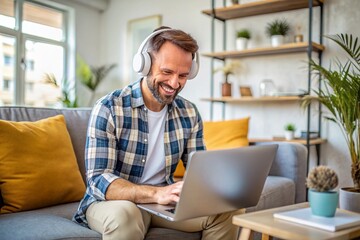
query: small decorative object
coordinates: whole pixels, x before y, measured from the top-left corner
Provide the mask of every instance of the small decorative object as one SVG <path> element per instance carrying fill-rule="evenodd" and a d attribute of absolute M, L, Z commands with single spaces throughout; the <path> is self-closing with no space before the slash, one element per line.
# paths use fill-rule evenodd
<path fill-rule="evenodd" d="M 239 0 L 231 0 L 232 4 L 235 5 L 235 4 L 239 4 Z"/>
<path fill-rule="evenodd" d="M 315 91 L 316 97 L 309 95 L 303 98 L 302 106 L 306 107 L 311 103 L 314 98 L 329 109 L 328 115 L 325 115 L 326 119 L 336 123 L 341 129 L 343 133 L 348 147 L 348 151 L 351 161 L 351 171 L 348 173 L 351 174 L 354 185 L 340 190 L 340 208 L 352 211 L 360 212 L 360 133 L 360 120 L 359 122 L 360 110 L 359 106 L 360 98 L 360 75 L 359 71 L 360 67 L 360 39 L 350 34 L 340 34 L 326 37 L 333 41 L 347 53 L 349 58 L 344 62 L 336 61 L 336 64 L 331 64 L 329 68 L 326 68 L 313 61 L 310 61 L 311 70 L 322 76 L 322 81 L 324 85 L 323 90 L 319 91 Z M 344 161 L 348 159 L 344 156 Z"/>
<path fill-rule="evenodd" d="M 319 138 L 319 132 L 317 131 L 312 131 L 306 132 L 308 131 L 301 131 L 301 135 L 300 138 L 303 139 L 307 139 L 308 132 L 309 134 L 309 138 L 312 139 Z"/>
<path fill-rule="evenodd" d="M 249 39 L 251 38 L 251 35 L 249 31 L 250 30 L 244 29 L 241 30 L 237 32 L 236 46 L 236 50 L 243 50 L 247 49 Z"/>
<path fill-rule="evenodd" d="M 290 29 L 290 26 L 286 19 L 277 19 L 267 24 L 266 29 L 266 33 L 271 39 L 271 43 L 273 47 L 275 47 L 279 46 L 285 42 L 284 38 L 288 33 Z"/>
<path fill-rule="evenodd" d="M 296 29 L 296 35 L 294 37 L 294 42 L 297 43 L 303 42 L 303 35 L 301 33 L 301 26 L 297 26 Z"/>
<path fill-rule="evenodd" d="M 259 86 L 260 90 L 260 96 L 273 96 L 276 91 L 276 87 L 273 81 L 269 79 L 266 79 L 261 81 Z"/>
<path fill-rule="evenodd" d="M 297 34 L 299 35 L 295 35 L 294 39 L 295 43 L 298 43 L 303 42 L 303 35 L 301 34 Z"/>
<path fill-rule="evenodd" d="M 240 96 L 245 97 L 251 97 L 252 95 L 251 87 L 243 86 L 238 87 L 240 88 Z"/>
<path fill-rule="evenodd" d="M 338 205 L 339 196 L 337 191 L 331 191 L 338 186 L 338 177 L 335 171 L 330 168 L 326 166 L 317 166 L 310 171 L 306 180 L 306 184 L 309 189 L 309 201 L 311 210 L 313 215 L 325 217 L 332 217 L 335 215 L 336 209 Z"/>
<path fill-rule="evenodd" d="M 227 63 L 222 67 L 215 69 L 214 72 L 222 71 L 224 75 L 225 80 L 223 84 L 222 82 L 222 96 L 225 97 L 230 97 L 232 94 L 232 86 L 228 79 L 229 75 L 235 74 L 236 70 L 238 70 L 240 66 L 240 63 L 237 61 L 232 61 Z"/>
<path fill-rule="evenodd" d="M 296 130 L 296 126 L 292 123 L 289 123 L 284 126 L 285 134 L 285 138 L 286 140 L 290 140 L 294 139 L 294 134 Z"/>

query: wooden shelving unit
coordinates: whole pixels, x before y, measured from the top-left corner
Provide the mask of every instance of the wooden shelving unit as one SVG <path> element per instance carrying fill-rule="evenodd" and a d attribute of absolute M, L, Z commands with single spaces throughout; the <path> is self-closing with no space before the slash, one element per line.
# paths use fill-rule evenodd
<path fill-rule="evenodd" d="M 275 137 L 271 138 L 251 138 L 249 139 L 249 143 L 267 142 L 272 142 L 276 141 L 281 142 L 292 142 L 299 143 L 305 145 L 307 144 L 307 140 L 305 139 L 297 139 L 297 138 L 290 140 L 286 140 L 285 138 L 281 137 Z M 310 139 L 310 145 L 315 145 L 324 143 L 328 140 L 321 138 L 312 138 L 314 139 Z"/>
<path fill-rule="evenodd" d="M 300 43 L 290 43 L 286 44 L 276 47 L 268 47 L 249 49 L 244 50 L 240 51 L 225 51 L 209 53 L 204 53 L 201 55 L 208 57 L 216 58 L 217 59 L 224 60 L 228 58 L 239 58 L 259 56 L 272 55 L 280 54 L 295 53 L 306 53 L 309 48 L 309 42 L 302 42 Z M 313 53 L 314 52 L 319 52 L 324 50 L 326 48 L 322 45 L 314 42 L 311 43 Z"/>
<path fill-rule="evenodd" d="M 300 101 L 302 97 L 296 96 L 284 96 L 274 97 L 270 96 L 268 97 L 241 97 L 237 98 L 229 97 L 209 98 L 203 98 L 200 100 L 205 101 L 213 102 L 228 103 L 235 103 L 233 104 L 240 103 L 262 102 L 289 102 Z"/>
<path fill-rule="evenodd" d="M 227 7 L 218 8 L 201 11 L 205 14 L 217 18 L 215 19 L 223 20 L 227 20 L 259 15 L 264 14 L 293 10 L 308 8 L 309 4 L 309 0 L 260 0 L 262 1 L 250 2 L 252 3 L 237 4 Z M 319 6 L 324 0 L 313 0 L 313 6 Z"/>
<path fill-rule="evenodd" d="M 322 40 L 320 36 L 318 43 L 312 40 L 313 26 L 313 7 L 320 7 L 319 22 L 320 29 L 319 36 L 323 34 L 322 25 L 323 27 L 323 6 L 324 0 L 259 0 L 248 3 L 242 3 L 229 6 L 220 7 L 216 7 L 215 0 L 211 0 L 211 9 L 202 11 L 203 14 L 210 16 L 212 21 L 211 44 L 211 52 L 201 54 L 204 56 L 211 58 L 211 69 L 214 70 L 214 61 L 218 60 L 223 61 L 227 59 L 233 59 L 264 56 L 285 54 L 306 53 L 310 60 L 315 52 L 316 52 L 321 63 L 322 52 L 325 48 L 322 44 Z M 294 43 L 285 44 L 277 47 L 271 47 L 267 46 L 239 51 L 229 50 L 226 49 L 226 20 L 238 19 L 247 17 L 287 11 L 299 9 L 309 10 L 308 25 L 309 38 L 308 42 Z M 258 97 L 240 97 L 236 98 L 230 97 L 214 97 L 214 75 L 212 74 L 210 78 L 211 84 L 211 97 L 201 99 L 201 100 L 210 102 L 210 118 L 213 119 L 213 104 L 218 103 L 222 104 L 222 109 L 223 119 L 225 116 L 225 108 L 226 104 L 242 104 L 275 102 L 280 104 L 301 101 L 301 96 Z M 223 51 L 215 51 L 215 22 L 217 19 L 223 23 Z M 291 141 L 307 145 L 308 151 L 313 144 L 316 148 L 318 157 L 318 164 L 320 157 L 320 145 L 327 140 L 320 138 L 312 139 L 308 138 L 306 139 L 296 139 Z M 250 139 L 250 142 L 286 141 L 280 138 L 272 139 Z M 307 131 L 310 132 L 310 125 L 311 107 L 307 108 Z M 308 87 L 307 92 L 311 92 L 311 73 L 309 68 L 308 75 Z M 320 119 L 321 117 L 321 111 L 319 111 L 318 132 L 321 137 Z M 307 160 L 309 161 L 309 151 L 308 152 Z M 319 82 L 319 89 L 321 87 Z"/>

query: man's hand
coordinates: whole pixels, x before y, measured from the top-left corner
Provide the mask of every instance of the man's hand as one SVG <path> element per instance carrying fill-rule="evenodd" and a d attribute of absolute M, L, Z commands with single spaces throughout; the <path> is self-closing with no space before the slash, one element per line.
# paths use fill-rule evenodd
<path fill-rule="evenodd" d="M 135 203 L 155 203 L 164 204 L 174 203 L 179 201 L 179 197 L 183 184 L 183 180 L 170 185 L 159 187 L 160 186 L 140 185 L 135 184 L 123 179 L 119 178 L 111 183 L 109 186 L 105 196 L 106 200 L 126 200 L 131 201 Z"/>
<path fill-rule="evenodd" d="M 170 203 L 174 203 L 179 201 L 179 196 L 181 192 L 183 185 L 183 181 L 181 181 L 174 183 L 174 184 L 158 188 L 155 195 L 156 201 L 157 203 L 165 205 Z"/>

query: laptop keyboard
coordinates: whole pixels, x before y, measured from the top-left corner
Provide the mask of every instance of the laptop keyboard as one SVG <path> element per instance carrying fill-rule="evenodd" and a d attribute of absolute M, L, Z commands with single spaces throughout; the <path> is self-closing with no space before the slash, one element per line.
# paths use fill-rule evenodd
<path fill-rule="evenodd" d="M 171 208 L 173 209 L 166 209 L 166 211 L 167 211 L 174 214 L 175 212 L 175 208 Z"/>

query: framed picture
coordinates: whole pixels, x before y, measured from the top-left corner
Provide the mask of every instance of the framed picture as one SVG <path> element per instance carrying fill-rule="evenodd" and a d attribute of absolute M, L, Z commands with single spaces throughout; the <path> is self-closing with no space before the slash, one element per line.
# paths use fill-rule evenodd
<path fill-rule="evenodd" d="M 129 76 L 129 80 L 132 82 L 136 81 L 139 77 L 139 75 L 133 71 L 132 67 L 132 63 L 133 57 L 136 53 L 141 44 L 145 39 L 149 35 L 153 32 L 153 30 L 161 26 L 162 22 L 162 18 L 161 15 L 150 16 L 131 20 L 128 22 L 127 31 L 127 44 L 126 48 L 128 49 L 128 57 L 130 65 Z"/>
<path fill-rule="evenodd" d="M 250 87 L 246 86 L 240 86 L 240 96 L 244 97 L 248 97 L 252 96 L 252 92 Z"/>

